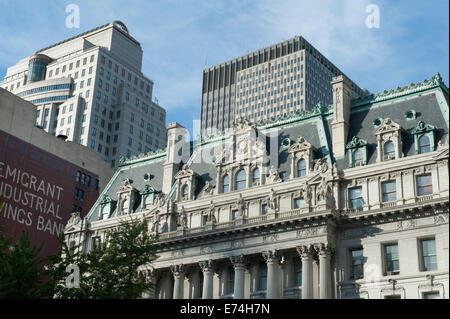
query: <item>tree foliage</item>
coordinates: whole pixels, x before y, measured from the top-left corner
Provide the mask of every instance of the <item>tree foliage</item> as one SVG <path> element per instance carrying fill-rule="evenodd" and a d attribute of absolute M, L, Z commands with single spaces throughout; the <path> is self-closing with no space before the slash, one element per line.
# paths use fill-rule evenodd
<path fill-rule="evenodd" d="M 12 238 L 5 236 L 0 230 L 0 299 L 15 299 L 46 298 L 51 296 L 52 284 L 48 281 L 48 277 L 43 265 L 46 261 L 45 258 L 40 258 L 39 254 L 42 249 L 44 242 L 39 247 L 31 246 L 28 233 L 24 231 L 18 240 L 14 242 Z"/>
<path fill-rule="evenodd" d="M 139 275 L 140 267 L 147 265 L 156 259 L 155 237 L 149 234 L 147 221 L 140 221 L 122 222 L 116 229 L 109 231 L 106 235 L 106 240 L 95 247 L 87 253 L 81 253 L 81 247 L 68 247 L 66 241 L 62 243 L 61 253 L 52 258 L 52 266 L 48 269 L 52 272 L 55 286 L 55 298 L 109 298 L 116 299 L 141 297 L 144 292 L 152 288 L 152 283 L 143 279 Z M 77 265 L 80 273 L 79 288 L 68 288 L 66 281 L 69 274 L 65 271 L 69 265 Z"/>

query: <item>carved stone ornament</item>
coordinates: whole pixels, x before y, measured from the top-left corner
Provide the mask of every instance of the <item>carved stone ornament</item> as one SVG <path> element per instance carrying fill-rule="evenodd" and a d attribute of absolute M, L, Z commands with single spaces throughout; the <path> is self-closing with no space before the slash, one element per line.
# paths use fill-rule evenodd
<path fill-rule="evenodd" d="M 318 172 L 325 173 L 328 169 L 327 159 L 325 158 L 322 158 L 314 160 L 313 169 L 313 171 Z"/>
<path fill-rule="evenodd" d="M 395 132 L 400 130 L 401 129 L 400 125 L 396 123 L 390 118 L 385 118 L 384 120 L 383 118 L 383 123 L 375 130 L 374 134 L 377 135 L 389 132 Z"/>
<path fill-rule="evenodd" d="M 180 171 L 175 175 L 175 179 L 179 179 L 187 177 L 192 177 L 194 174 L 195 173 L 191 170 L 187 164 L 184 164 L 181 171 Z"/>
<path fill-rule="evenodd" d="M 317 236 L 325 233 L 325 229 L 322 227 L 315 227 L 311 228 L 307 228 L 299 230 L 297 230 L 296 238 L 308 238 Z"/>
<path fill-rule="evenodd" d="M 272 235 L 267 235 L 263 236 L 262 241 L 263 239 L 263 243 L 275 242 L 278 241 L 279 235 L 277 234 L 270 234 Z"/>
<path fill-rule="evenodd" d="M 266 183 L 275 183 L 282 182 L 282 179 L 280 178 L 278 170 L 272 165 L 269 171 L 269 174 L 266 179 Z"/>
<path fill-rule="evenodd" d="M 410 219 L 408 220 L 398 221 L 397 226 L 397 230 L 403 230 L 415 228 L 417 225 L 416 220 L 412 219 Z"/>
<path fill-rule="evenodd" d="M 131 191 L 133 190 L 133 186 L 131 185 L 132 181 L 128 178 L 124 179 L 121 186 L 118 190 L 118 193 L 122 193 Z"/>
<path fill-rule="evenodd" d="M 178 226 L 185 228 L 189 227 L 188 226 L 188 221 L 186 212 L 183 205 L 182 205 L 181 210 L 178 215 L 178 220 L 177 222 Z"/>
<path fill-rule="evenodd" d="M 77 225 L 81 223 L 81 219 L 82 220 L 80 216 L 80 212 L 72 212 L 71 216 L 68 221 L 66 227 L 69 226 Z"/>
<path fill-rule="evenodd" d="M 202 271 L 205 272 L 210 272 L 215 270 L 215 263 L 211 260 L 206 260 L 208 261 L 203 261 L 199 262 L 199 265 Z"/>
<path fill-rule="evenodd" d="M 278 261 L 279 259 L 278 252 L 275 250 L 269 250 L 271 251 L 266 251 L 262 253 L 263 258 L 264 258 L 267 263 L 273 263 Z"/>
<path fill-rule="evenodd" d="M 209 254 L 213 252 L 213 248 L 210 246 L 202 246 L 200 249 L 200 254 Z"/>
<path fill-rule="evenodd" d="M 204 186 L 202 190 L 202 195 L 204 196 L 213 195 L 214 193 L 214 186 L 208 181 L 206 181 Z"/>
<path fill-rule="evenodd" d="M 329 182 L 328 183 L 325 177 L 322 177 L 321 181 L 317 188 L 316 195 L 317 200 L 318 202 L 327 201 L 328 198 L 331 192 L 331 186 Z"/>

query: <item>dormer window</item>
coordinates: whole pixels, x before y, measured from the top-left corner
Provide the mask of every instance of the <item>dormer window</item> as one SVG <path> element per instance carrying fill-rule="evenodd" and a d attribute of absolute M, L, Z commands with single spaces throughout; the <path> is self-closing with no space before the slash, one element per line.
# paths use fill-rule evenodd
<path fill-rule="evenodd" d="M 307 175 L 309 171 L 313 171 L 312 170 L 314 155 L 315 148 L 303 138 L 304 137 L 299 136 L 296 141 L 289 149 L 290 156 L 291 162 L 291 173 L 290 178 L 302 177 Z"/>
<path fill-rule="evenodd" d="M 349 167 L 355 167 L 359 166 L 366 165 L 367 161 L 367 143 L 365 140 L 361 139 L 356 136 L 354 136 L 350 142 L 346 145 L 346 147 L 349 151 Z"/>
<path fill-rule="evenodd" d="M 124 199 L 122 203 L 122 213 L 126 214 L 129 213 L 129 201 L 128 199 Z"/>
<path fill-rule="evenodd" d="M 391 160 L 395 159 L 395 148 L 393 142 L 389 141 L 384 144 L 384 161 Z"/>
<path fill-rule="evenodd" d="M 429 137 L 426 135 L 424 135 L 419 138 L 419 154 L 427 153 L 431 151 L 431 146 Z"/>
<path fill-rule="evenodd" d="M 182 200 L 188 200 L 189 198 L 189 186 L 187 185 L 183 185 L 181 194 L 182 196 Z"/>
<path fill-rule="evenodd" d="M 177 187 L 177 195 L 178 200 L 182 201 L 187 200 L 194 200 L 194 193 L 198 183 L 198 175 L 186 164 L 184 164 L 179 172 L 175 176 L 176 183 Z"/>
<path fill-rule="evenodd" d="M 241 190 L 246 188 L 246 173 L 244 169 L 242 169 L 238 171 L 236 175 L 236 185 L 235 189 L 237 190 Z"/>
<path fill-rule="evenodd" d="M 377 137 L 377 162 L 387 161 L 400 158 L 403 156 L 402 149 L 402 129 L 399 124 L 396 123 L 389 118 L 385 118 L 380 126 L 374 132 Z"/>
<path fill-rule="evenodd" d="M 225 175 L 223 178 L 223 193 L 226 193 L 230 191 L 230 186 L 229 188 L 230 184 L 229 175 Z"/>
<path fill-rule="evenodd" d="M 427 124 L 422 121 L 419 121 L 417 126 L 410 132 L 414 135 L 415 145 L 415 150 L 416 154 L 422 154 L 434 151 L 435 147 L 435 127 L 431 125 Z"/>
<path fill-rule="evenodd" d="M 307 172 L 306 161 L 302 159 L 298 161 L 297 166 L 297 177 L 301 177 L 306 176 Z"/>

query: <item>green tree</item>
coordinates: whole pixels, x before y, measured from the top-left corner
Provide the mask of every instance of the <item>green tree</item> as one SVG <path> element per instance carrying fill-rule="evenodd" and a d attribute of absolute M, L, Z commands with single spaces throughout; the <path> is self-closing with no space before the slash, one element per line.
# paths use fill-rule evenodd
<path fill-rule="evenodd" d="M 31 246 L 28 234 L 28 232 L 23 231 L 19 239 L 15 243 L 11 237 L 7 237 L 0 231 L 0 299 L 15 299 L 46 298 L 51 296 L 51 286 L 46 277 L 46 272 L 43 268 L 43 264 L 45 263 L 45 259 L 38 256 L 43 246 L 43 242 L 39 247 Z"/>
<path fill-rule="evenodd" d="M 138 269 L 143 265 L 147 265 L 156 259 L 155 237 L 149 234 L 147 221 L 138 221 L 123 222 L 114 230 L 109 231 L 106 235 L 106 240 L 87 253 L 80 253 L 80 247 L 68 247 L 66 243 L 62 243 L 61 254 L 53 258 L 53 264 L 48 268 L 52 272 L 55 286 L 55 298 L 109 298 L 113 299 L 132 298 L 138 298 L 146 291 L 152 288 L 152 284 L 140 278 Z M 79 288 L 66 288 L 65 281 L 68 274 L 66 270 L 68 265 L 76 264 L 80 272 Z"/>

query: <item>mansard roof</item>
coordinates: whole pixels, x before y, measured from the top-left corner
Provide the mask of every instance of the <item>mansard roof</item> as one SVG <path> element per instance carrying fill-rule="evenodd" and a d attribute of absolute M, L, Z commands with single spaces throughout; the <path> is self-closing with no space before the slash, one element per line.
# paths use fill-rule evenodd
<path fill-rule="evenodd" d="M 448 89 L 437 74 L 432 79 L 405 87 L 372 95 L 362 99 L 352 100 L 348 135 L 346 143 L 351 143 L 354 137 L 365 141 L 367 148 L 367 164 L 376 163 L 376 124 L 382 124 L 384 119 L 389 117 L 402 128 L 402 143 L 405 156 L 415 155 L 413 130 L 418 126 L 419 121 L 435 126 L 436 146 L 448 130 Z M 299 136 L 314 147 L 314 158 L 326 158 L 329 167 L 336 161 L 339 170 L 350 168 L 347 158 L 332 159 L 332 120 L 333 107 L 319 104 L 311 110 L 300 112 L 287 116 L 252 124 L 257 131 L 259 136 L 266 139 L 266 150 L 271 152 L 271 138 L 277 139 L 278 145 L 278 161 L 276 167 L 281 178 L 285 180 L 290 177 L 289 146 L 294 144 Z M 96 207 L 104 194 L 114 200 L 118 199 L 116 193 L 126 178 L 130 179 L 132 187 L 141 192 L 147 184 L 157 192 L 161 192 L 164 169 L 163 165 L 166 160 L 166 150 L 160 150 L 150 153 L 146 153 L 121 160 L 119 167 L 97 202 L 87 217 L 95 220 L 97 212 Z M 230 139 L 230 134 L 221 131 L 218 135 L 200 138 L 187 143 L 187 147 L 190 151 L 190 156 L 187 162 L 178 164 L 178 172 L 182 169 L 183 164 L 188 164 L 189 169 L 198 175 L 195 199 L 200 194 L 206 182 L 216 187 L 217 169 L 213 162 L 209 163 L 202 160 L 203 154 L 209 151 L 213 154 L 217 155 L 212 149 Z M 407 113 L 414 110 L 414 118 L 408 118 Z M 347 149 L 345 153 L 349 154 L 351 150 Z M 167 194 L 166 198 L 173 194 Z"/>

